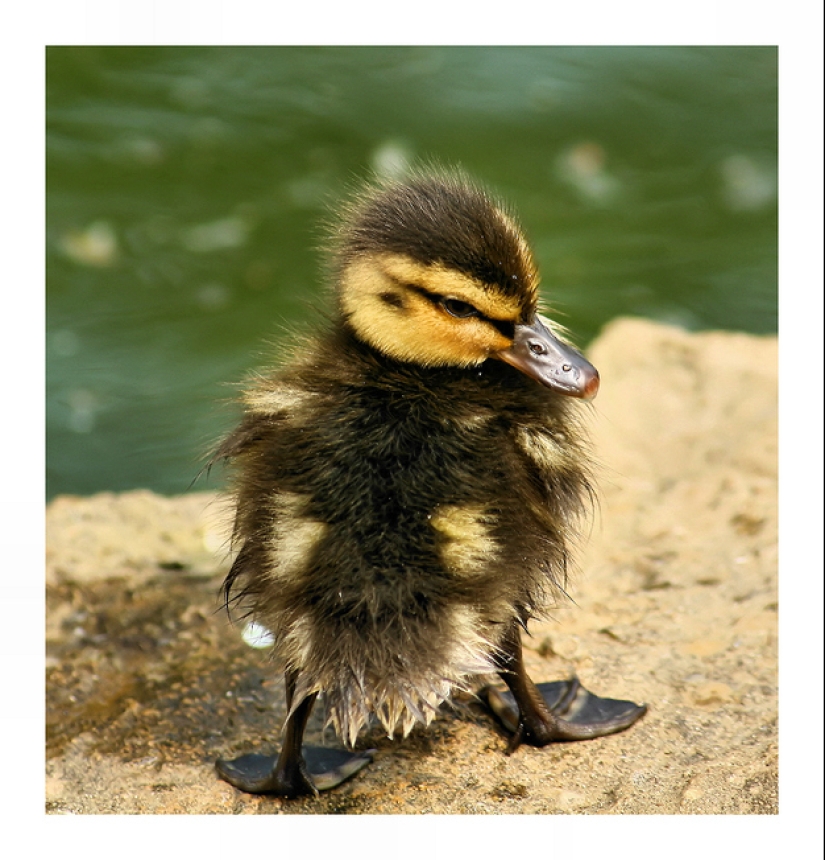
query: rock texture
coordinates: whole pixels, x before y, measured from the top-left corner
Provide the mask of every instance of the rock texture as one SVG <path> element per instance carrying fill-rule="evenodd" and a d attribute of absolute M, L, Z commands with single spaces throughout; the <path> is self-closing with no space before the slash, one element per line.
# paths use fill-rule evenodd
<path fill-rule="evenodd" d="M 777 813 L 777 339 L 726 333 L 692 334 L 644 321 L 620 320 L 610 324 L 589 352 L 603 379 L 592 417 L 594 448 L 600 462 L 601 501 L 570 589 L 574 601 L 556 607 L 551 621 L 533 626 L 525 655 L 535 681 L 577 674 L 594 692 L 648 702 L 650 713 L 629 731 L 606 739 L 505 753 L 505 738 L 474 700 L 459 701 L 428 729 L 416 729 L 408 739 L 391 741 L 374 730 L 363 742 L 378 749 L 374 763 L 347 784 L 314 800 L 285 801 L 244 795 L 215 777 L 213 759 L 276 745 L 284 708 L 281 680 L 268 669 L 265 653 L 248 648 L 220 608 L 218 589 L 228 566 L 226 505 L 216 493 L 162 498 L 147 492 L 56 499 L 47 510 L 47 811 L 58 813 Z"/>

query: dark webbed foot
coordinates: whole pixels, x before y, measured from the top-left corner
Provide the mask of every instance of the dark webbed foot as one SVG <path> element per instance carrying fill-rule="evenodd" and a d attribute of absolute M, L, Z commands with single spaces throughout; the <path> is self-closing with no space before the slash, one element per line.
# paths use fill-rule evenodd
<path fill-rule="evenodd" d="M 303 745 L 303 735 L 317 694 L 309 695 L 292 708 L 297 678 L 297 673 L 286 673 L 286 695 L 289 714 L 285 726 L 282 749 L 278 757 L 255 754 L 248 754 L 230 761 L 218 760 L 215 765 L 219 776 L 240 790 L 254 794 L 269 794 L 286 798 L 296 798 L 302 796 L 317 796 L 319 792 L 339 785 L 370 763 L 375 750 L 358 753 L 343 750 Z"/>
<path fill-rule="evenodd" d="M 625 730 L 645 714 L 647 707 L 629 701 L 599 697 L 589 691 L 575 677 L 567 681 L 546 682 L 534 686 L 545 708 L 526 708 L 523 716 L 512 692 L 489 687 L 482 691 L 482 697 L 506 729 L 513 733 L 508 751 L 514 751 L 522 742 L 541 747 L 552 742 L 582 740 L 599 737 Z M 550 717 L 542 714 L 544 709 Z"/>
<path fill-rule="evenodd" d="M 528 677 L 523 660 L 520 628 L 514 624 L 503 639 L 499 660 L 499 675 L 510 690 L 506 692 L 488 688 L 482 692 L 482 696 L 502 722 L 513 734 L 507 751 L 512 753 L 522 742 L 540 747 L 555 741 L 586 740 L 622 731 L 637 721 L 647 710 L 646 706 L 623 700 L 601 698 L 587 691 L 576 678 L 566 682 L 554 682 L 537 685 Z"/>
<path fill-rule="evenodd" d="M 255 794 L 270 794 L 286 798 L 316 795 L 321 791 L 336 787 L 354 775 L 372 761 L 373 749 L 359 754 L 343 750 L 309 746 L 304 746 L 300 759 L 288 761 L 285 767 L 278 757 L 255 754 L 248 754 L 233 760 L 218 760 L 215 765 L 219 776 L 240 790 Z"/>

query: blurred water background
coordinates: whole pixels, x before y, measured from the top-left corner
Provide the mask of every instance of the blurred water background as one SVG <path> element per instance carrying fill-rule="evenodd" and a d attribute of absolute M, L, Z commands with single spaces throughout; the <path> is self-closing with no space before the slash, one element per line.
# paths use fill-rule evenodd
<path fill-rule="evenodd" d="M 111 48 L 51 47 L 47 51 L 47 496 L 146 487 L 170 495 L 187 491 L 209 445 L 235 421 L 232 385 L 274 351 L 283 332 L 309 319 L 321 283 L 320 222 L 357 176 L 397 173 L 422 160 L 459 163 L 513 204 L 533 244 L 548 299 L 583 347 L 616 315 L 642 315 L 689 328 L 777 332 L 776 50 L 770 47 L 416 48 Z"/>

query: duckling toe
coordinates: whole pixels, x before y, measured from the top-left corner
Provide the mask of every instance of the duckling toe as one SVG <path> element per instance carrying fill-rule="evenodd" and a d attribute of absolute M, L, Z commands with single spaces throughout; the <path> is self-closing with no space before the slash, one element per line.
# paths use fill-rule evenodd
<path fill-rule="evenodd" d="M 232 760 L 220 759 L 216 761 L 216 769 L 220 777 L 235 787 L 247 792 L 258 794 L 274 791 L 273 778 L 278 759 L 274 756 L 267 756 L 259 754 L 247 754 Z"/>
<path fill-rule="evenodd" d="M 354 775 L 371 762 L 375 750 L 356 753 L 338 749 L 306 746 L 302 748 L 303 761 L 293 768 L 285 769 L 279 766 L 278 757 L 258 754 L 247 754 L 232 760 L 219 759 L 216 763 L 216 769 L 220 777 L 238 789 L 253 794 L 268 794 L 288 798 L 317 795 L 321 791 L 336 787 Z"/>
<path fill-rule="evenodd" d="M 554 719 L 553 741 L 583 740 L 607 735 L 627 729 L 646 713 L 647 706 L 628 701 L 597 696 L 582 686 L 577 677 L 565 681 L 544 682 L 534 685 Z M 506 689 L 488 687 L 481 691 L 481 698 L 505 728 L 521 741 L 521 737 L 519 709 L 512 693 Z"/>
<path fill-rule="evenodd" d="M 372 749 L 362 752 L 350 752 L 339 749 L 309 746 L 303 746 L 303 754 L 309 771 L 318 790 L 323 791 L 336 787 L 356 774 L 372 761 L 376 749 Z"/>

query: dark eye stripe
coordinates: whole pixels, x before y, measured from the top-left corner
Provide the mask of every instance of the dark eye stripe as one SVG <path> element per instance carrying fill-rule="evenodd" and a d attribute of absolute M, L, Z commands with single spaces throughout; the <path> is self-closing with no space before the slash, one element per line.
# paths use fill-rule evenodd
<path fill-rule="evenodd" d="M 406 289 L 417 293 L 431 302 L 442 307 L 455 318 L 470 318 L 475 317 L 488 323 L 497 329 L 502 335 L 511 340 L 514 338 L 514 329 L 515 323 L 510 321 L 491 318 L 483 314 L 471 304 L 458 299 L 440 296 L 432 293 L 416 284 L 397 282 L 401 286 Z"/>
<path fill-rule="evenodd" d="M 492 325 L 505 337 L 510 340 L 513 340 L 515 336 L 515 324 L 512 322 L 502 320 L 488 319 L 488 322 Z"/>

